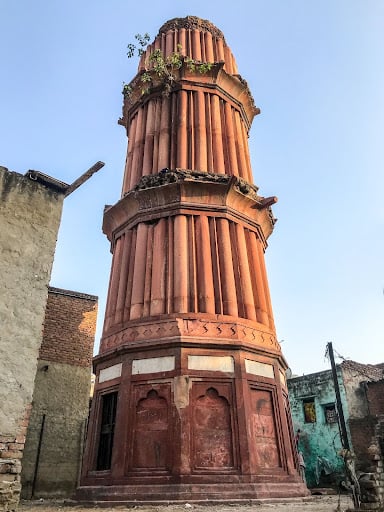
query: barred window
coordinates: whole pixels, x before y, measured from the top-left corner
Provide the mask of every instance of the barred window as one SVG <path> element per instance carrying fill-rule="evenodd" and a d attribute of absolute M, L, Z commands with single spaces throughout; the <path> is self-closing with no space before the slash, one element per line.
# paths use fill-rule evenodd
<path fill-rule="evenodd" d="M 101 420 L 99 440 L 97 460 L 97 470 L 107 470 L 111 468 L 111 464 L 113 443 L 115 424 L 117 400 L 117 392 L 102 395 L 101 412 Z"/>
<path fill-rule="evenodd" d="M 325 405 L 324 408 L 325 422 L 329 424 L 336 423 L 337 423 L 338 419 L 337 411 L 336 408 L 335 404 L 328 404 L 330 405 Z"/>

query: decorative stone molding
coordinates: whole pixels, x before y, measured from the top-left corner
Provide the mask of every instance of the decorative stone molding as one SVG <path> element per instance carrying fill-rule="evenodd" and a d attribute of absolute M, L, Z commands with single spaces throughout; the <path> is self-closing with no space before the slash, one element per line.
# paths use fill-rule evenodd
<path fill-rule="evenodd" d="M 100 348 L 101 354 L 128 343 L 156 340 L 165 340 L 177 337 L 201 339 L 243 341 L 264 349 L 280 352 L 281 348 L 277 340 L 275 335 L 271 332 L 261 330 L 241 322 L 233 322 L 206 320 L 195 318 L 176 318 L 163 321 L 158 321 L 155 323 L 149 323 L 128 327 L 120 331 L 106 336 L 102 339 Z"/>
<path fill-rule="evenodd" d="M 267 198 L 257 195 L 259 189 L 256 185 L 252 184 L 241 178 L 225 174 L 220 174 L 216 173 L 185 169 L 170 169 L 166 168 L 155 174 L 142 176 L 140 180 L 131 192 L 125 193 L 125 195 L 142 190 L 145 190 L 173 183 L 188 181 L 203 182 L 218 184 L 233 184 L 234 189 L 257 203 L 256 207 L 259 209 L 270 208 L 271 205 L 277 202 L 277 198 L 273 196 Z M 277 222 L 275 218 L 273 223 Z"/>
<path fill-rule="evenodd" d="M 190 181 L 200 181 L 212 183 L 229 183 L 231 179 L 230 175 L 188 170 L 177 169 L 171 170 L 167 168 L 162 170 L 157 174 L 142 176 L 138 184 L 134 187 L 133 191 L 137 191 L 162 186 L 167 184 L 179 182 L 187 180 Z M 257 191 L 257 187 L 253 185 L 249 185 L 252 187 Z"/>
<path fill-rule="evenodd" d="M 183 169 L 165 169 L 156 174 L 143 176 L 134 189 L 126 193 L 119 202 L 104 211 L 103 231 L 113 244 L 127 230 L 133 229 L 139 222 L 154 222 L 164 217 L 168 218 L 179 214 L 190 215 L 204 211 L 205 215 L 225 218 L 240 222 L 249 229 L 258 233 L 258 237 L 266 248 L 266 241 L 272 232 L 277 219 L 273 215 L 271 205 L 277 202 L 277 197 L 270 197 L 266 198 L 257 194 L 258 187 L 241 178 L 234 176 Z"/>

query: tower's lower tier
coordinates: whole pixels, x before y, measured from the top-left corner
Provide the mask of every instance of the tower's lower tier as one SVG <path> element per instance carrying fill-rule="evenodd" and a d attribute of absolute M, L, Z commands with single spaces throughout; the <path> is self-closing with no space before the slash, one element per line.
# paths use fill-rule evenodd
<path fill-rule="evenodd" d="M 187 319 L 167 319 L 168 331 L 160 321 L 146 325 L 141 321 L 137 334 L 143 336 L 157 329 L 160 338 L 127 342 L 95 358 L 96 382 L 80 487 L 75 499 L 86 502 L 122 503 L 141 502 L 247 500 L 263 498 L 304 496 L 308 491 L 297 473 L 297 459 L 294 445 L 285 377 L 286 366 L 272 332 L 257 330 L 257 324 L 223 319 L 205 322 L 199 332 L 192 318 L 194 336 L 169 336 L 172 320 L 180 326 Z"/>

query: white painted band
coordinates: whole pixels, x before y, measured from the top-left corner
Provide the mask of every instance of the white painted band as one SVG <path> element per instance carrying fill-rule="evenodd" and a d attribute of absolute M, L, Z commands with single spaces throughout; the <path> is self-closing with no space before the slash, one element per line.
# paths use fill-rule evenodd
<path fill-rule="evenodd" d="M 229 356 L 201 356 L 190 355 L 188 358 L 188 369 L 199 370 L 213 371 L 228 372 L 234 372 L 234 361 L 233 357 Z"/>
<path fill-rule="evenodd" d="M 99 383 L 100 383 L 114 379 L 120 377 L 122 372 L 122 363 L 117 364 L 104 369 L 100 370 L 99 377 Z"/>
<path fill-rule="evenodd" d="M 151 358 L 132 360 L 132 374 L 135 375 L 142 374 L 157 373 L 167 371 L 171 371 L 175 369 L 175 356 L 165 356 L 163 357 Z"/>
<path fill-rule="evenodd" d="M 266 377 L 274 379 L 274 370 L 273 365 L 268 364 L 255 361 L 247 359 L 245 359 L 245 366 L 246 372 L 254 375 Z"/>

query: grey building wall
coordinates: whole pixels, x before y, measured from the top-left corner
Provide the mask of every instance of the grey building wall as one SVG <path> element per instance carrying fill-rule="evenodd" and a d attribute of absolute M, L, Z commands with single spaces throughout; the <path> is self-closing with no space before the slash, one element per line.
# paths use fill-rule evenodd
<path fill-rule="evenodd" d="M 33 498 L 70 497 L 76 487 L 82 451 L 86 422 L 88 416 L 91 375 L 91 368 L 86 368 L 40 360 L 36 377 L 32 411 L 29 424 L 27 438 L 23 458 L 22 481 L 22 498 L 31 499 L 33 490 Z M 39 460 L 37 465 L 39 441 L 41 435 L 41 442 Z M 42 432 L 43 417 L 45 418 L 43 431 Z"/>
<path fill-rule="evenodd" d="M 2 292 L 0 299 L 0 491 L 0 510 L 14 510 L 19 500 L 21 463 L 29 411 L 29 406 L 31 402 L 39 348 L 42 340 L 42 330 L 49 282 L 60 221 L 64 196 L 60 189 L 45 185 L 20 174 L 8 171 L 5 167 L 0 167 L 0 280 Z"/>
<path fill-rule="evenodd" d="M 349 360 L 345 360 L 340 365 L 342 372 L 343 383 L 345 388 L 348 409 L 350 418 L 358 419 L 359 418 L 363 418 L 369 415 L 369 403 L 366 396 L 365 387 L 360 383 L 367 382 L 374 382 L 383 379 L 383 371 L 379 366 L 359 363 Z"/>

